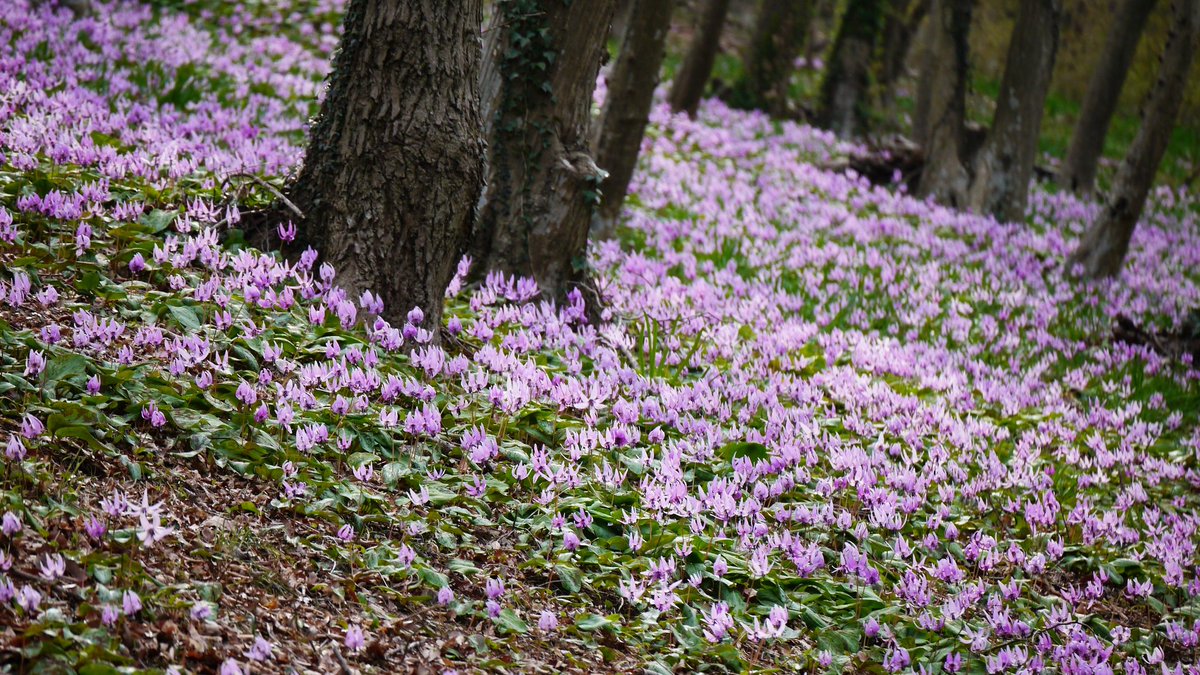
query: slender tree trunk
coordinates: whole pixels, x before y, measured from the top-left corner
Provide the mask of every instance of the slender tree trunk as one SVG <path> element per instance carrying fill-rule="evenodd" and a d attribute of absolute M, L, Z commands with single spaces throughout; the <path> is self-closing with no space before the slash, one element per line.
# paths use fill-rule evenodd
<path fill-rule="evenodd" d="M 965 99 L 967 83 L 969 50 L 968 41 L 973 5 L 972 0 L 933 0 L 930 30 L 930 45 L 922 76 L 930 80 L 923 87 L 928 96 L 927 107 L 931 112 L 924 135 L 926 163 L 917 189 L 920 196 L 932 195 L 940 203 L 957 207 L 965 205 L 969 181 L 965 148 Z"/>
<path fill-rule="evenodd" d="M 987 138 L 974 159 L 969 204 L 975 212 L 991 214 L 1003 221 L 1018 221 L 1024 218 L 1029 186 L 1036 157 L 1041 120 L 1056 57 L 1062 0 L 1022 0 L 1009 48 L 992 126 Z"/>
<path fill-rule="evenodd" d="M 635 6 L 639 0 L 617 0 L 617 5 L 614 11 L 614 16 L 611 22 L 608 38 L 611 40 L 623 41 L 629 29 Z"/>
<path fill-rule="evenodd" d="M 904 72 L 914 35 L 927 14 L 932 0 L 889 0 L 887 13 L 884 23 L 880 53 L 876 70 L 876 80 L 878 92 L 878 110 L 891 110 L 895 99 L 895 87 Z"/>
<path fill-rule="evenodd" d="M 496 271 L 535 278 L 544 295 L 559 300 L 586 278 L 586 243 L 591 214 L 599 199 L 599 185 L 603 175 L 592 158 L 589 143 L 592 97 L 616 0 L 504 0 L 497 7 L 498 16 L 492 27 L 503 34 L 488 41 L 493 49 L 488 56 L 498 60 L 485 74 L 484 92 L 495 92 L 489 142 L 488 189 L 472 241 L 477 272 Z"/>
<path fill-rule="evenodd" d="M 1182 102 L 1200 34 L 1200 0 L 1172 0 L 1172 25 L 1164 48 L 1158 77 L 1145 102 L 1142 112 L 1142 124 L 1118 170 L 1103 212 L 1091 229 L 1086 233 L 1068 261 L 1068 272 L 1081 265 L 1084 278 L 1095 279 L 1118 275 L 1128 250 L 1130 241 L 1169 141 Z"/>
<path fill-rule="evenodd" d="M 635 0 L 622 46 L 608 82 L 608 93 L 599 122 L 596 146 L 596 163 L 609 174 L 601 184 L 602 196 L 592 230 L 594 236 L 607 239 L 614 234 L 614 226 L 635 168 L 665 53 L 665 39 L 669 30 L 674 0 Z"/>
<path fill-rule="evenodd" d="M 869 92 L 872 58 L 883 24 L 884 0 L 850 0 L 840 25 L 822 84 L 817 119 L 819 125 L 833 131 L 840 137 L 855 137 L 867 128 L 866 100 Z"/>
<path fill-rule="evenodd" d="M 720 37 L 730 4 L 730 0 L 706 0 L 696 33 L 691 42 L 684 60 L 674 79 L 669 95 L 669 102 L 674 112 L 686 112 L 689 116 L 694 117 L 710 77 L 718 50 Z"/>
<path fill-rule="evenodd" d="M 346 10 L 341 45 L 335 57 L 328 92 L 315 123 L 303 167 L 291 190 L 292 198 L 305 214 L 301 236 L 337 268 L 337 282 L 356 297 L 359 291 L 372 290 L 385 302 L 384 317 L 398 323 L 414 305 L 423 308 L 429 326 L 439 326 L 446 288 L 467 242 L 474 208 L 481 186 L 483 145 L 478 84 L 480 61 L 481 0 L 351 0 Z"/>
<path fill-rule="evenodd" d="M 1101 57 L 1091 77 L 1060 177 L 1060 183 L 1077 194 L 1089 195 L 1093 190 L 1098 163 L 1113 114 L 1147 20 L 1155 4 L 1155 0 L 1123 0 L 1116 15 Z"/>
<path fill-rule="evenodd" d="M 812 11 L 812 0 L 763 0 L 756 21 L 752 37 L 743 55 L 743 75 L 728 94 L 729 103 L 737 108 L 762 110 L 774 116 L 786 116 L 788 112 L 788 92 L 795 61 L 807 38 Z"/>

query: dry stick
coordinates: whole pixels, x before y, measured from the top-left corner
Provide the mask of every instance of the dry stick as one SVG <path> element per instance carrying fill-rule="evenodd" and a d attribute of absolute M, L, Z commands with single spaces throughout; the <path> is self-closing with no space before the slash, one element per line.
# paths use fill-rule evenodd
<path fill-rule="evenodd" d="M 353 675 L 354 671 L 350 667 L 337 644 L 335 640 L 333 644 L 333 652 L 342 669 L 342 672 L 348 675 Z"/>
<path fill-rule="evenodd" d="M 229 175 L 227 178 L 240 177 L 248 178 L 271 193 L 282 202 L 295 214 L 301 219 L 305 218 L 304 213 L 289 199 L 277 188 L 260 177 L 256 175 L 244 172 L 238 172 Z"/>

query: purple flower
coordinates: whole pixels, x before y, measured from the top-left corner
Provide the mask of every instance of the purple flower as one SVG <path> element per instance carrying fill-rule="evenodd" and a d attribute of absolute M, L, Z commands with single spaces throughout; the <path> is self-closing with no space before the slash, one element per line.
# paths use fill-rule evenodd
<path fill-rule="evenodd" d="M 61 554 L 47 554 L 45 559 L 39 567 L 39 572 L 42 578 L 51 582 L 63 576 L 65 572 L 65 560 Z"/>
<path fill-rule="evenodd" d="M 23 415 L 21 427 L 22 434 L 25 438 L 30 439 L 39 437 L 45 430 L 44 424 L 36 417 L 30 413 Z"/>
<path fill-rule="evenodd" d="M 19 462 L 23 460 L 27 454 L 27 450 L 24 444 L 18 436 L 10 435 L 8 442 L 5 448 L 5 455 L 9 460 Z"/>
<path fill-rule="evenodd" d="M 190 616 L 195 620 L 204 621 L 210 619 L 213 614 L 211 606 L 207 602 L 197 601 L 192 606 L 190 610 Z"/>
<path fill-rule="evenodd" d="M 350 650 L 356 652 L 363 648 L 365 641 L 365 637 L 361 628 L 357 626 L 349 626 L 346 631 L 344 641 L 345 647 Z"/>
<path fill-rule="evenodd" d="M 272 643 L 257 635 L 254 645 L 247 651 L 246 656 L 248 659 L 259 662 L 268 660 L 272 657 L 273 647 Z"/>
<path fill-rule="evenodd" d="M 580 546 L 580 539 L 572 530 L 568 529 L 564 531 L 563 538 L 563 547 L 568 551 L 574 551 Z"/>
<path fill-rule="evenodd" d="M 27 377 L 36 376 L 42 373 L 46 366 L 46 361 L 43 352 L 32 350 L 28 353 L 26 367 L 23 374 Z"/>
<path fill-rule="evenodd" d="M 116 624 L 120 614 L 117 608 L 110 604 L 105 604 L 101 610 L 101 623 L 105 626 L 111 627 Z"/>
<path fill-rule="evenodd" d="M 353 474 L 356 479 L 363 482 L 370 482 L 375 474 L 371 464 L 363 464 L 353 470 Z"/>
<path fill-rule="evenodd" d="M 713 575 L 719 578 L 724 577 L 728 570 L 728 565 L 722 556 L 718 555 L 713 564 Z"/>
<path fill-rule="evenodd" d="M 18 605 L 27 613 L 31 613 L 36 611 L 40 605 L 42 597 L 41 593 L 29 585 L 26 585 L 21 588 L 16 597 Z"/>
<path fill-rule="evenodd" d="M 244 380 L 241 380 L 235 392 L 236 398 L 248 407 L 257 402 L 257 393 L 254 387 Z"/>
<path fill-rule="evenodd" d="M 538 625 L 539 629 L 544 632 L 554 632 L 558 627 L 558 620 L 555 614 L 549 610 L 543 610 L 540 615 Z"/>
<path fill-rule="evenodd" d="M 907 650 L 898 646 L 888 651 L 885 655 L 883 663 L 884 668 L 890 672 L 899 672 L 908 667 L 911 663 L 911 659 Z"/>
<path fill-rule="evenodd" d="M 175 532 L 173 528 L 162 525 L 160 515 L 156 513 L 147 514 L 143 512 L 139 517 L 138 538 L 146 548 L 152 547 L 156 542 L 160 541 Z"/>
<path fill-rule="evenodd" d="M 734 625 L 734 621 L 730 613 L 729 605 L 724 602 L 717 602 L 712 605 L 709 610 L 704 613 L 705 625 L 703 632 L 705 638 L 710 642 L 715 643 L 720 642 L 727 636 L 728 632 Z"/>
<path fill-rule="evenodd" d="M 243 675 L 243 671 L 240 664 L 234 658 L 229 658 L 223 662 L 219 670 L 219 675 Z"/>
<path fill-rule="evenodd" d="M 290 221 L 285 224 L 279 224 L 277 227 L 277 233 L 282 242 L 291 243 L 296 237 L 298 232 L 296 226 Z"/>
<path fill-rule="evenodd" d="M 107 531 L 107 527 L 103 521 L 95 517 L 91 517 L 86 522 L 84 526 L 85 533 L 93 540 L 98 541 L 103 538 Z"/>
<path fill-rule="evenodd" d="M 10 537 L 16 533 L 21 531 L 22 525 L 20 518 L 11 511 L 6 511 L 0 521 L 0 531 L 5 535 Z"/>
<path fill-rule="evenodd" d="M 348 543 L 354 540 L 355 536 L 353 528 L 349 524 L 345 524 L 340 527 L 337 533 L 337 537 L 344 542 Z"/>
<path fill-rule="evenodd" d="M 454 594 L 449 586 L 444 586 L 437 592 L 437 601 L 439 605 L 448 606 L 454 599 Z"/>
<path fill-rule="evenodd" d="M 405 569 L 411 566 L 416 556 L 415 551 L 407 544 L 401 544 L 397 553 L 397 562 Z"/>
<path fill-rule="evenodd" d="M 86 384 L 86 390 L 91 395 L 95 395 L 99 393 L 101 389 L 101 381 L 98 374 L 93 374 L 88 380 Z"/>
<path fill-rule="evenodd" d="M 127 616 L 132 616 L 142 609 L 141 599 L 137 593 L 131 590 L 127 590 L 123 593 L 122 600 L 123 613 Z"/>
<path fill-rule="evenodd" d="M 137 252 L 131 259 L 128 266 L 131 273 L 135 275 L 139 274 L 146 269 L 146 264 L 144 258 L 140 252 Z"/>

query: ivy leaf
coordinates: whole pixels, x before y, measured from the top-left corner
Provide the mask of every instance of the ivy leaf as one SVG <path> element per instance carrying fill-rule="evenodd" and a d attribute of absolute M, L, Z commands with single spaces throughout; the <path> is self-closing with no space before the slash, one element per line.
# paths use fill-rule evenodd
<path fill-rule="evenodd" d="M 511 609 L 506 608 L 502 610 L 496 620 L 497 626 L 505 631 L 519 633 L 523 634 L 528 632 L 528 625 Z"/>
<path fill-rule="evenodd" d="M 570 593 L 576 593 L 580 591 L 581 587 L 581 574 L 579 570 L 575 568 L 562 565 L 556 565 L 555 568 L 556 573 L 563 588 Z"/>
<path fill-rule="evenodd" d="M 200 318 L 196 310 L 192 307 L 184 306 L 168 305 L 168 310 L 179 325 L 183 328 L 190 332 L 198 332 L 202 325 Z"/>
<path fill-rule="evenodd" d="M 594 614 L 588 614 L 576 620 L 575 625 L 578 629 L 591 632 L 609 628 L 613 625 L 609 618 L 605 616 Z"/>

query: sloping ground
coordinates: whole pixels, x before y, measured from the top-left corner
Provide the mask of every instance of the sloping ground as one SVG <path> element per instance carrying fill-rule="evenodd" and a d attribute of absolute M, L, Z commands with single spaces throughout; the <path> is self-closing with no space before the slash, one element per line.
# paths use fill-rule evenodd
<path fill-rule="evenodd" d="M 1191 197 L 1160 190 L 1135 240 L 1129 269 L 1119 283 L 1082 289 L 1061 281 L 1058 265 L 1096 208 L 1039 191 L 1027 227 L 958 215 L 808 164 L 843 151 L 819 132 L 707 105 L 696 123 L 657 112 L 623 241 L 594 251 L 609 322 L 589 327 L 578 304 L 556 309 L 538 301 L 534 285 L 493 277 L 482 288 L 452 288 L 446 349 L 429 346 L 419 315 L 394 328 L 376 319 L 373 298 L 346 298 L 311 254 L 295 264 L 242 244 L 238 214 L 273 199 L 248 173 L 277 183 L 300 159 L 303 126 L 335 39 L 336 3 L 278 11 L 262 4 L 186 4 L 178 11 L 117 2 L 84 19 L 18 2 L 0 4 L 0 290 L 0 442 L 5 445 L 0 533 L 0 666 L 19 672 L 112 672 L 118 668 L 220 672 L 781 670 L 1134 673 L 1192 661 L 1199 641 L 1197 370 L 1109 340 L 1110 317 L 1120 312 L 1170 328 L 1199 303 L 1200 234 Z"/>

